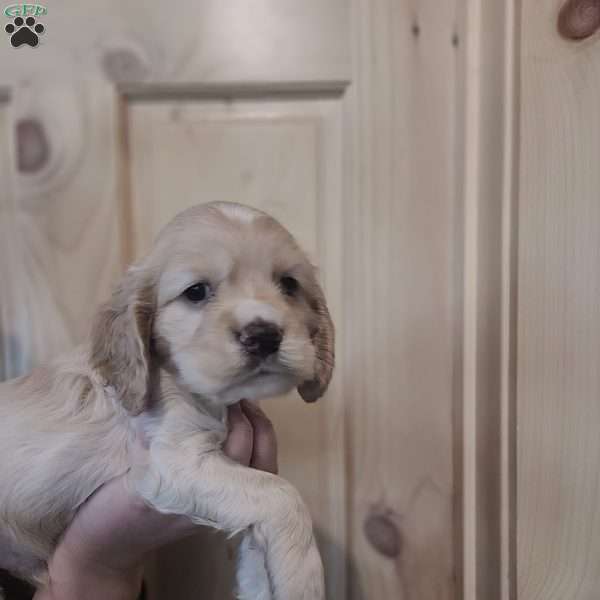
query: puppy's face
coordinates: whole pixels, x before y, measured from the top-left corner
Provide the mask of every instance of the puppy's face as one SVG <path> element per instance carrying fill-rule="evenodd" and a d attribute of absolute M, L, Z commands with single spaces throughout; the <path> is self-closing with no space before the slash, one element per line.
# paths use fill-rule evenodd
<path fill-rule="evenodd" d="M 323 295 L 316 279 L 314 269 L 288 232 L 268 215 L 239 205 L 218 203 L 194 208 L 181 214 L 162 231 L 152 252 L 128 277 L 141 280 L 130 292 L 127 311 L 139 338 L 137 348 L 142 350 L 141 366 L 145 378 L 155 362 L 172 373 L 182 386 L 213 401 L 225 404 L 236 402 L 242 398 L 255 399 L 284 393 L 296 386 L 306 400 L 313 401 L 323 394 L 329 382 L 333 365 L 333 330 Z M 110 361 L 95 360 L 109 381 Z M 125 390 L 123 400 L 127 405 L 131 390 Z M 115 323 L 115 301 L 113 297 L 112 314 Z M 106 336 L 105 325 L 99 335 Z M 95 352 L 96 359 L 106 353 Z M 135 349 L 136 343 L 123 346 Z"/>

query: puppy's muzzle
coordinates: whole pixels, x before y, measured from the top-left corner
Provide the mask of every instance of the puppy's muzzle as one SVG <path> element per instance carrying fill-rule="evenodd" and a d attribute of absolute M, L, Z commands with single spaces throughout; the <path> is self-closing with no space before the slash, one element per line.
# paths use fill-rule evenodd
<path fill-rule="evenodd" d="M 283 332 L 281 328 L 275 324 L 261 319 L 256 319 L 247 325 L 239 332 L 238 337 L 239 342 L 245 351 L 253 357 L 264 358 L 278 351 L 283 337 Z"/>

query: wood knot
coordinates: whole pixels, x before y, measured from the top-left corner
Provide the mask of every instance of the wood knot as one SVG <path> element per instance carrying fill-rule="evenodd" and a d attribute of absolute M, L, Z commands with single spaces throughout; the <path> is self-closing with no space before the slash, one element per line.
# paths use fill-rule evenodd
<path fill-rule="evenodd" d="M 402 547 L 401 534 L 391 511 L 387 511 L 378 513 L 374 512 L 366 517 L 363 528 L 366 538 L 377 552 L 389 558 L 395 558 L 400 555 Z"/>
<path fill-rule="evenodd" d="M 44 128 L 39 120 L 32 118 L 26 118 L 17 121 L 16 128 L 17 168 L 19 172 L 26 174 L 31 174 L 41 170 L 47 164 L 50 154 L 50 145 Z"/>
<path fill-rule="evenodd" d="M 559 12 L 557 26 L 558 31 L 562 37 L 571 40 L 579 40 L 587 38 L 596 32 L 600 26 L 600 0 L 567 0 Z"/>
<path fill-rule="evenodd" d="M 149 73 L 149 69 L 147 64 L 143 57 L 132 48 L 115 48 L 106 51 L 102 58 L 102 67 L 107 78 L 111 81 L 115 83 L 137 82 L 147 80 Z"/>

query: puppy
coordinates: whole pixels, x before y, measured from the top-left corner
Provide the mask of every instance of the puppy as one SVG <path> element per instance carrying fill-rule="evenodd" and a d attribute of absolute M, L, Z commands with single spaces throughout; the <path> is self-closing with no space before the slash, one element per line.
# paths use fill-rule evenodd
<path fill-rule="evenodd" d="M 130 487 L 158 511 L 186 515 L 196 522 L 233 533 L 244 531 L 238 564 L 238 598 L 257 600 L 319 600 L 324 598 L 323 572 L 308 512 L 297 491 L 282 478 L 236 464 L 220 451 L 227 432 L 225 407 L 242 399 L 254 400 L 285 393 L 296 386 L 304 400 L 313 402 L 323 394 L 331 378 L 334 360 L 334 331 L 323 294 L 312 267 L 289 233 L 269 215 L 238 204 L 216 203 L 186 209 L 163 229 L 149 254 L 129 269 L 108 303 L 100 309 L 87 344 L 24 377 L 0 384 L 0 567 L 39 584 L 44 581 L 47 561 L 78 507 L 104 482 L 126 473 Z M 140 457 L 135 440 L 141 437 L 147 449 Z"/>

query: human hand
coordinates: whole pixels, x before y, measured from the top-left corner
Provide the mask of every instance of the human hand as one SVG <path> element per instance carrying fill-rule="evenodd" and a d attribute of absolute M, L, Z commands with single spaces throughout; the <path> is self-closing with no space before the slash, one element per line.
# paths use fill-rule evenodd
<path fill-rule="evenodd" d="M 85 598 L 89 599 L 134 600 L 140 590 L 144 557 L 152 550 L 195 533 L 199 529 L 186 516 L 161 514 L 148 506 L 127 487 L 125 475 L 105 484 L 83 504 L 62 538 L 49 564 L 50 585 L 36 594 L 33 600 L 67 600 Z M 229 432 L 223 450 L 230 458 L 250 467 L 274 473 L 277 473 L 277 445 L 273 427 L 263 412 L 247 400 L 228 408 Z"/>

